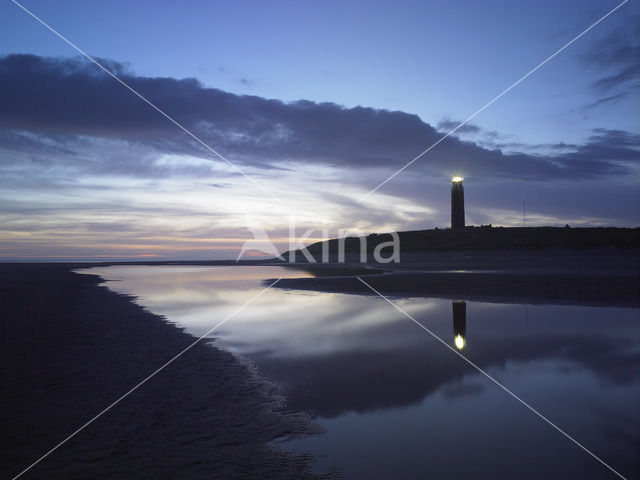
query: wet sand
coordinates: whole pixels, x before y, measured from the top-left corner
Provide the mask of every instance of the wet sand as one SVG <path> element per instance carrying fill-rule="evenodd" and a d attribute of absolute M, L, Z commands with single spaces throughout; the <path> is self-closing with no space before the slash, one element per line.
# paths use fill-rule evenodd
<path fill-rule="evenodd" d="M 13 477 L 193 341 L 193 337 L 138 306 L 128 298 L 98 286 L 99 277 L 71 273 L 70 266 L 22 264 L 0 265 L 0 313 L 2 333 L 2 388 L 0 424 L 4 438 L 0 461 L 2 478 Z M 267 444 L 275 438 L 314 431 L 314 427 L 303 414 L 285 414 L 278 393 L 229 353 L 202 343 L 197 345 L 24 475 L 24 479 L 81 478 L 318 478 L 309 471 L 311 456 L 285 453 Z"/>
<path fill-rule="evenodd" d="M 359 276 L 386 297 L 428 297 L 471 300 L 496 303 L 517 303 L 631 307 L 640 307 L 639 256 L 637 251 L 607 249 L 596 251 L 533 251 L 403 254 L 401 263 L 367 264 L 368 272 L 352 257 L 352 264 L 327 265 L 310 264 L 304 265 L 293 265 L 288 268 L 300 269 L 316 274 L 317 278 L 281 279 L 275 287 L 278 288 L 375 295 L 369 288 L 355 277 Z M 349 265 L 354 269 L 349 273 Z"/>

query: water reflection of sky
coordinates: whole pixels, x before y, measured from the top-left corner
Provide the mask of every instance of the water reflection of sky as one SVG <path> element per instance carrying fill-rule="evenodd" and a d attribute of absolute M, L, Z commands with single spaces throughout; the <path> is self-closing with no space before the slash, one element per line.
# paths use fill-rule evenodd
<path fill-rule="evenodd" d="M 281 385 L 291 410 L 311 411 L 328 433 L 284 444 L 284 448 L 315 452 L 324 456 L 319 465 L 335 465 L 350 478 L 458 478 L 463 477 L 576 478 L 610 478 L 613 474 L 475 371 L 380 298 L 350 295 L 288 291 L 272 288 L 212 334 L 218 344 L 255 363 L 260 372 Z M 637 309 L 489 304 L 474 302 L 466 304 L 463 353 L 630 479 L 638 476 L 639 325 Z M 279 267 L 128 267 L 92 268 L 107 280 L 109 288 L 139 297 L 139 303 L 199 336 L 258 293 L 265 278 L 302 277 L 304 273 Z M 395 303 L 453 346 L 460 331 L 460 318 L 454 326 L 452 302 L 438 299 L 395 299 Z"/>

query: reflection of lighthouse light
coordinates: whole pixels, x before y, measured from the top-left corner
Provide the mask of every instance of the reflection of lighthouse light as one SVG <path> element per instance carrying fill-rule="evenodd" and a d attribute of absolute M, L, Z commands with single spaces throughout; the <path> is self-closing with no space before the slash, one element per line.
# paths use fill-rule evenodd
<path fill-rule="evenodd" d="M 465 345 L 465 341 L 463 337 L 461 335 L 457 335 L 454 340 L 455 344 L 458 349 L 463 349 Z"/>

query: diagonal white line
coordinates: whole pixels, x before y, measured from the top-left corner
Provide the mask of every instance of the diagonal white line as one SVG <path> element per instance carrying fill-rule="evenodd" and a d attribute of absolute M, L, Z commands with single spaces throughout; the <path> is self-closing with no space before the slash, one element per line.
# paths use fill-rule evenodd
<path fill-rule="evenodd" d="M 34 462 L 15 476 L 12 480 L 16 480 L 35 466 L 104 414 L 107 412 L 153 377 L 164 369 L 189 350 L 197 344 L 203 339 L 238 313 L 282 279 L 281 276 L 272 283 L 264 288 L 217 324 L 211 328 L 189 345 L 129 390 L 92 418 L 39 458 Z"/>
<path fill-rule="evenodd" d="M 563 46 L 535 67 L 528 72 L 515 82 L 467 118 L 425 150 L 414 158 L 369 192 L 357 201 L 358 205 L 379 189 L 443 141 L 475 117 L 523 81 L 579 39 L 629 1 L 625 0 L 618 5 Z"/>
<path fill-rule="evenodd" d="M 552 422 L 489 374 L 466 357 L 409 314 L 358 276 L 355 277 L 371 290 L 401 313 L 412 321 L 418 326 L 424 330 L 445 346 L 510 395 L 563 435 L 611 471 L 624 480 L 628 480 L 626 478 L 585 447 L 563 430 Z"/>
<path fill-rule="evenodd" d="M 41 19 L 25 7 L 15 0 L 12 0 L 12 2 L 73 48 L 130 91 L 143 101 L 162 115 L 213 154 L 225 162 L 231 167 L 236 170 L 274 199 L 279 201 L 281 200 L 252 177 L 247 174 L 241 169 L 223 156 L 189 130 L 149 100 L 107 68 L 100 63 Z"/>

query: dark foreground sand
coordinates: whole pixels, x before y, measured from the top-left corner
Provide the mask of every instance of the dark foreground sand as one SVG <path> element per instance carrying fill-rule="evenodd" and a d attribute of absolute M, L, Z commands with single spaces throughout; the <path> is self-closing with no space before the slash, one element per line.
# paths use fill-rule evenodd
<path fill-rule="evenodd" d="M 195 339 L 133 303 L 126 297 L 97 286 L 99 277 L 73 274 L 66 266 L 16 264 L 0 266 L 0 304 L 2 388 L 0 426 L 4 438 L 0 461 L 1 478 L 12 478 Z M 229 353 L 200 343 L 23 476 L 27 479 L 108 478 L 256 478 L 316 478 L 309 473 L 310 456 L 284 453 L 267 445 L 273 438 L 301 433 L 313 427 L 305 416 L 280 414 L 277 395 Z"/>

